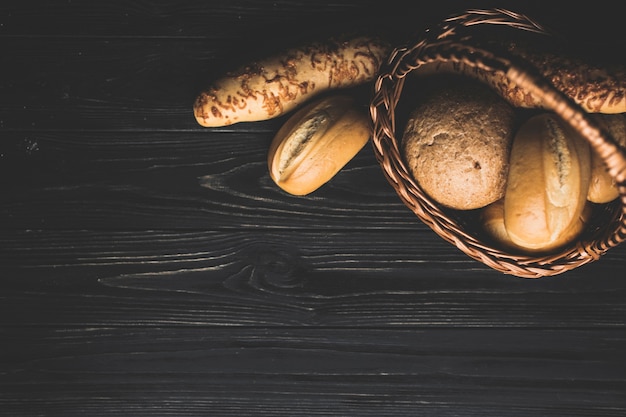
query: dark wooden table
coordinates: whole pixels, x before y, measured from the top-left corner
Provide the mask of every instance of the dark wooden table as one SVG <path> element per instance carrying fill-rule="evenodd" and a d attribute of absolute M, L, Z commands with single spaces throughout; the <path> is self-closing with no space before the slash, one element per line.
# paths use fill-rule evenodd
<path fill-rule="evenodd" d="M 530 280 L 505 275 L 469 258 L 418 221 L 385 180 L 369 144 L 330 183 L 307 197 L 290 196 L 279 190 L 268 176 L 265 154 L 282 119 L 205 130 L 194 121 L 190 106 L 199 89 L 227 68 L 304 40 L 347 31 L 373 30 L 398 42 L 464 7 L 484 5 L 451 0 L 413 6 L 397 1 L 116 1 L 21 1 L 0 5 L 0 185 L 0 416 L 350 416 L 626 416 L 626 246 L 617 247 L 597 262 L 554 277 Z M 528 2 L 519 9 L 574 39 L 626 46 L 622 12 L 612 2 L 598 1 L 562 10 L 542 2 Z"/>

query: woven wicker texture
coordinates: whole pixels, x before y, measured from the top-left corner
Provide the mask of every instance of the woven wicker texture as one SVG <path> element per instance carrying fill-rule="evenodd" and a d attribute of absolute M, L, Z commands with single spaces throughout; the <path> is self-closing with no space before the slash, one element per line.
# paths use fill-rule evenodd
<path fill-rule="evenodd" d="M 471 10 L 444 20 L 436 30 L 428 30 L 411 45 L 395 48 L 381 68 L 375 84 L 370 110 L 373 127 L 372 141 L 376 157 L 386 177 L 404 203 L 437 234 L 471 257 L 503 273 L 526 278 L 536 278 L 560 274 L 601 258 L 603 254 L 626 239 L 626 157 L 613 138 L 598 127 L 583 109 L 558 90 L 535 68 L 516 57 L 493 52 L 473 44 L 472 31 L 479 26 L 504 26 L 505 30 L 530 32 L 551 36 L 543 27 L 526 16 L 503 9 Z M 579 240 L 555 253 L 537 256 L 507 252 L 476 232 L 476 227 L 469 227 L 472 220 L 459 213 L 443 208 L 423 191 L 409 173 L 398 146 L 396 112 L 408 74 L 423 65 L 435 62 L 456 62 L 471 66 L 477 70 L 503 74 L 521 88 L 541 98 L 545 109 L 554 112 L 588 140 L 592 147 L 603 157 L 611 175 L 617 180 L 620 196 L 613 202 L 596 208 L 591 221 Z"/>

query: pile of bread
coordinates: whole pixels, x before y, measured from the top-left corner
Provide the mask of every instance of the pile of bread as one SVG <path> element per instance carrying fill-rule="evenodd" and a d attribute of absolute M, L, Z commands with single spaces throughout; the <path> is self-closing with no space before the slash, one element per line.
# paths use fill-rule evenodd
<path fill-rule="evenodd" d="M 547 253 L 575 240 L 582 232 L 590 218 L 593 206 L 610 202 L 619 196 L 616 184 L 605 168 L 604 162 L 585 139 L 560 117 L 548 111 L 525 112 L 524 116 L 494 92 L 483 85 L 466 82 L 443 84 L 420 97 L 409 116 L 400 143 L 407 168 L 421 189 L 435 201 L 451 210 L 477 210 L 481 229 L 504 249 L 527 253 Z M 622 145 L 626 147 L 626 114 L 592 114 L 592 118 Z"/>
<path fill-rule="evenodd" d="M 504 249 L 531 254 L 547 253 L 574 241 L 582 232 L 590 219 L 594 205 L 606 204 L 620 196 L 616 184 L 607 171 L 603 160 L 591 147 L 588 141 L 556 114 L 538 109 L 521 111 L 484 84 L 464 78 L 453 79 L 433 83 L 425 90 L 413 95 L 406 113 L 404 129 L 398 142 L 406 168 L 417 184 L 430 198 L 443 207 L 460 212 L 470 212 L 479 224 L 479 230 Z M 295 195 L 307 195 L 326 183 L 362 149 L 371 135 L 366 109 L 357 105 L 350 96 L 336 94 L 315 100 L 294 113 L 277 133 L 270 147 L 268 161 L 270 176 L 281 189 Z M 590 116 L 622 146 L 626 146 L 626 114 L 597 114 Z"/>

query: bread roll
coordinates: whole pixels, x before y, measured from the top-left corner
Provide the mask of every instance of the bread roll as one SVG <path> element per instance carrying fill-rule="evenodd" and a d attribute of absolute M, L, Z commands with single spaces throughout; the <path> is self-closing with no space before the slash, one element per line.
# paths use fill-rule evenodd
<path fill-rule="evenodd" d="M 228 72 L 214 81 L 196 97 L 193 106 L 193 111 L 197 122 L 204 127 L 219 127 L 241 122 L 251 122 L 276 118 L 298 108 L 320 94 L 333 89 L 343 89 L 357 86 L 374 80 L 381 64 L 386 58 L 391 49 L 391 44 L 376 37 L 366 36 L 357 36 L 343 39 L 335 38 L 304 44 L 252 62 Z"/>
<path fill-rule="evenodd" d="M 587 199 L 591 169 L 590 147 L 585 138 L 580 135 L 553 113 L 543 113 L 530 118 L 516 133 L 511 152 L 510 167 L 504 199 L 504 217 L 506 230 L 512 242 L 528 251 L 539 252 L 550 251 L 572 241 L 582 229 L 581 218 Z"/>
<path fill-rule="evenodd" d="M 480 220 L 485 232 L 502 250 L 520 253 L 535 253 L 537 250 L 525 248 L 516 244 L 510 237 L 505 225 L 504 216 L 504 198 L 503 198 L 483 208 L 480 212 Z M 562 238 L 563 242 L 568 242 L 573 240 L 580 235 L 586 226 L 590 219 L 594 208 L 590 202 L 586 202 L 581 215 L 573 225 Z M 543 250 L 550 249 L 549 247 Z"/>
<path fill-rule="evenodd" d="M 591 180 L 587 197 L 589 201 L 596 203 L 607 203 L 613 200 L 619 196 L 619 192 L 614 178 L 607 171 L 604 160 L 592 149 Z M 603 114 L 594 114 L 592 116 L 616 141 L 621 147 L 626 148 L 626 114 L 617 114 L 613 115 Z"/>
<path fill-rule="evenodd" d="M 464 80 L 463 82 L 446 84 L 440 86 L 418 103 L 410 115 L 402 137 L 401 148 L 407 163 L 407 169 L 425 193 L 440 204 L 453 209 L 466 210 L 483 207 L 501 198 L 504 192 L 508 168 L 509 154 L 514 133 L 515 114 L 512 107 L 488 87 L 482 84 Z"/>
<path fill-rule="evenodd" d="M 504 199 L 502 198 L 484 207 L 480 212 L 480 220 L 485 232 L 503 249 L 508 250 L 513 250 L 520 251 L 519 247 L 513 243 L 507 232 L 504 221 Z"/>
<path fill-rule="evenodd" d="M 335 95 L 313 101 L 294 113 L 277 132 L 270 146 L 268 157 L 268 165 L 270 176 L 281 189 L 293 195 L 305 195 L 314 191 L 327 182 L 357 154 L 369 140 L 371 130 L 366 110 L 357 108 L 353 99 L 346 95 Z"/>

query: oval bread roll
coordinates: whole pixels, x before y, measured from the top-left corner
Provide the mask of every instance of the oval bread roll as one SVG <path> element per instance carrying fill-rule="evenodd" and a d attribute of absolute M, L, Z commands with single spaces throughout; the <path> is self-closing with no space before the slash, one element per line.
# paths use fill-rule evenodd
<path fill-rule="evenodd" d="M 352 97 L 345 95 L 335 95 L 313 101 L 293 114 L 277 132 L 270 146 L 268 157 L 268 165 L 270 176 L 279 187 L 292 195 L 305 195 L 314 191 L 327 182 L 357 154 L 369 140 L 371 130 L 366 112 L 358 110 Z"/>
<path fill-rule="evenodd" d="M 586 203 L 590 179 L 591 164 L 590 147 L 585 138 L 580 135 L 553 113 L 543 113 L 530 118 L 516 133 L 511 152 L 510 169 L 504 199 L 504 217 L 506 230 L 512 242 L 528 251 L 550 251 L 570 242 L 582 230 L 579 223 Z"/>
<path fill-rule="evenodd" d="M 529 250 L 516 244 L 510 237 L 505 225 L 504 218 L 504 199 L 501 199 L 483 208 L 480 213 L 480 219 L 486 233 L 503 249 L 522 253 L 527 252 L 532 253 L 536 251 Z M 584 206 L 583 212 L 574 224 L 562 238 L 565 243 L 573 240 L 580 235 L 591 218 L 593 207 L 591 203 L 587 202 Z"/>
<path fill-rule="evenodd" d="M 521 250 L 518 246 L 513 243 L 507 232 L 504 221 L 504 199 L 502 198 L 484 207 L 480 212 L 480 221 L 486 233 L 498 244 L 504 249 L 512 250 Z"/>
<path fill-rule="evenodd" d="M 587 197 L 589 201 L 596 203 L 607 203 L 617 198 L 619 193 L 615 179 L 607 171 L 604 160 L 594 151 L 592 151 L 591 180 Z M 617 114 L 613 115 L 603 114 L 594 114 L 592 116 L 616 141 L 622 148 L 626 148 L 626 114 Z"/>
<path fill-rule="evenodd" d="M 509 154 L 514 133 L 515 115 L 513 108 L 486 85 L 466 82 L 450 83 L 436 89 L 417 104 L 411 114 L 403 134 L 401 146 L 409 172 L 424 191 L 437 202 L 452 209 L 465 210 L 481 208 L 501 198 L 504 192 L 508 168 Z"/>

